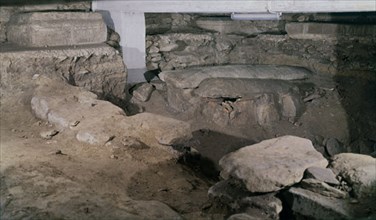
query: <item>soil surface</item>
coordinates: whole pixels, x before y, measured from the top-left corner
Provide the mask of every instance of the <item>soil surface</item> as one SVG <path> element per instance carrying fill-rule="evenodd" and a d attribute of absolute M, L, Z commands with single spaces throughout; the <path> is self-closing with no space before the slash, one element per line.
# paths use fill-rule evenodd
<path fill-rule="evenodd" d="M 177 160 L 171 160 L 158 163 L 149 163 L 147 155 L 140 150 L 129 151 L 130 157 L 114 158 L 108 146 L 90 146 L 76 141 L 70 134 L 62 132 L 48 140 L 41 137 L 40 133 L 54 129 L 51 125 L 34 117 L 29 106 L 34 85 L 22 85 L 21 92 L 10 95 L 6 94 L 1 97 L 0 115 L 1 137 L 0 141 L 1 147 L 0 173 L 1 177 L 1 219 L 122 219 L 137 216 L 148 219 L 145 215 L 149 211 L 134 202 L 156 200 L 166 204 L 186 219 L 223 219 L 230 214 L 226 209 L 213 205 L 207 196 L 208 188 L 218 181 L 218 169 L 216 162 L 224 155 L 241 147 L 255 143 L 269 136 L 295 133 L 314 138 L 316 134 L 308 132 L 320 127 L 320 122 L 314 119 L 335 121 L 336 106 L 345 105 L 350 123 L 351 140 L 362 138 L 373 141 L 374 116 L 371 112 L 375 102 L 372 98 L 375 90 L 374 81 L 358 81 L 354 84 L 351 78 L 338 78 L 336 87 L 329 86 L 324 97 L 308 103 L 311 107 L 294 126 L 281 124 L 274 135 L 250 130 L 238 135 L 231 135 L 232 130 L 227 132 L 211 130 L 212 126 L 203 121 L 194 123 L 185 116 L 179 115 L 168 110 L 163 92 L 155 91 L 150 101 L 137 107 L 152 112 L 192 122 L 195 129 L 193 142 L 186 145 L 203 154 L 198 157 L 188 154 Z M 331 93 L 332 88 L 339 90 L 343 104 L 332 98 L 338 93 Z M 322 129 L 335 132 L 338 125 L 334 124 Z M 371 91 L 370 96 L 357 96 L 361 91 Z M 357 125 L 356 120 L 360 120 L 360 127 L 353 127 Z M 174 146 L 182 150 L 187 146 Z M 360 116 L 360 111 L 368 117 Z"/>

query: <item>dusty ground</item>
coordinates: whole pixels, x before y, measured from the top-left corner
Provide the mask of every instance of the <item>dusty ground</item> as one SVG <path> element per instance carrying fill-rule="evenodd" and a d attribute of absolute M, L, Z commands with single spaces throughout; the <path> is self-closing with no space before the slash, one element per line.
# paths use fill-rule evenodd
<path fill-rule="evenodd" d="M 215 161 L 219 160 L 224 154 L 257 141 L 258 132 L 247 131 L 243 134 L 236 136 L 208 129 L 201 122 L 193 125 L 197 129 L 193 134 L 195 138 L 190 145 L 195 147 L 204 155 L 209 156 L 203 160 L 190 160 L 193 158 L 182 158 L 178 161 L 172 160 L 156 164 L 148 162 L 148 154 L 141 149 L 129 151 L 130 157 L 111 158 L 112 153 L 108 146 L 91 146 L 80 143 L 64 132 L 54 136 L 50 141 L 40 137 L 40 132 L 54 129 L 50 125 L 35 118 L 30 111 L 30 102 L 33 85 L 24 85 L 13 94 L 2 95 L 0 108 L 1 138 L 1 156 L 0 160 L 1 188 L 1 219 L 133 219 L 137 217 L 150 219 L 152 215 L 149 208 L 136 201 L 158 200 L 166 204 L 187 219 L 222 219 L 228 214 L 224 208 L 212 206 L 207 197 L 208 188 L 217 181 L 217 177 Z M 318 119 L 334 121 L 328 127 L 322 128 L 321 132 L 336 132 L 337 124 L 336 112 L 342 104 L 351 117 L 343 120 L 353 121 L 349 133 L 353 134 L 356 119 L 361 119 L 360 131 L 367 131 L 368 139 L 373 140 L 372 127 L 366 126 L 375 122 L 371 107 L 375 104 L 372 95 L 359 98 L 360 89 L 367 85 L 366 91 L 372 92 L 376 88 L 372 82 L 357 81 L 356 87 L 348 80 L 341 78 L 336 87 L 321 85 L 327 89 L 326 96 L 308 104 L 312 106 L 298 122 L 298 126 L 282 125 L 277 129 L 286 128 L 283 133 L 295 133 L 302 136 L 307 135 L 312 138 L 316 135 L 313 131 L 321 128 Z M 170 113 L 166 107 L 163 96 L 154 91 L 151 101 L 143 105 L 146 110 L 179 118 L 185 117 Z M 331 92 L 330 88 L 339 88 L 342 103 L 338 103 L 333 97 L 337 94 Z M 261 133 L 260 139 L 277 134 Z M 368 114 L 368 117 L 360 117 L 359 108 L 363 114 Z M 358 93 L 343 92 L 351 88 Z M 350 142 L 356 137 L 352 134 Z"/>
<path fill-rule="evenodd" d="M 157 164 L 148 163 L 147 157 L 143 156 L 142 150 L 129 153 L 135 157 L 113 159 L 109 148 L 105 146 L 89 146 L 78 142 L 64 132 L 57 135 L 50 140 L 40 138 L 40 132 L 49 130 L 53 127 L 35 118 L 30 111 L 30 99 L 31 89 L 27 89 L 23 92 L 2 97 L 0 110 L 1 116 L 1 170 L 1 219 L 127 219 L 134 219 L 136 215 L 147 219 L 154 218 L 147 207 L 141 207 L 131 201 L 138 200 L 157 200 L 163 202 L 188 219 L 209 219 L 215 215 L 216 219 L 223 215 L 206 214 L 201 211 L 210 208 L 207 196 L 207 190 L 214 182 L 195 173 L 187 167 L 175 161 L 167 161 Z"/>

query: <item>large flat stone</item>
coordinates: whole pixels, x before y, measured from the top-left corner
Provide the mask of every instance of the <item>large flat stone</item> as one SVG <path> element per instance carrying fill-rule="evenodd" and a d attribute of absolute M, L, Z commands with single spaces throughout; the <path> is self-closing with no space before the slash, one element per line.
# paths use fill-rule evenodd
<path fill-rule="evenodd" d="M 346 201 L 340 199 L 332 198 L 315 193 L 308 190 L 293 187 L 289 191 L 293 197 L 292 209 L 294 212 L 306 217 L 308 217 L 319 220 L 336 219 L 353 219 L 350 212 L 350 208 Z"/>
<path fill-rule="evenodd" d="M 299 182 L 303 177 L 304 171 L 310 166 L 326 167 L 328 162 L 320 153 L 315 150 L 310 140 L 293 136 L 285 136 L 263 141 L 257 144 L 245 147 L 238 150 L 225 156 L 220 160 L 219 164 L 221 168 L 221 175 L 224 179 L 233 178 L 241 180 L 246 186 L 249 191 L 254 192 L 270 192 L 279 190 Z"/>
<path fill-rule="evenodd" d="M 69 12 L 31 12 L 29 13 L 17 14 L 11 17 L 11 18 L 7 25 L 7 37 L 8 41 L 24 46 L 35 47 L 71 45 L 93 44 L 106 42 L 107 37 L 107 28 L 100 13 Z"/>
<path fill-rule="evenodd" d="M 168 84 L 172 84 L 174 86 L 178 88 L 185 89 L 190 89 L 199 87 L 200 83 L 204 80 L 210 78 L 228 78 L 261 79 L 268 79 L 291 80 L 307 79 L 310 76 L 311 72 L 303 68 L 286 66 L 264 65 L 228 65 L 226 66 L 199 67 L 182 70 L 164 71 L 159 74 L 160 78 Z"/>
<path fill-rule="evenodd" d="M 376 159 L 370 156 L 366 155 L 357 154 L 349 153 L 342 153 L 337 155 L 332 158 L 331 167 L 334 172 L 338 175 L 342 176 L 352 187 L 354 192 L 357 197 L 376 197 Z"/>
<path fill-rule="evenodd" d="M 330 23 L 286 23 L 286 30 L 289 36 L 290 37 L 296 39 L 315 39 L 319 40 L 328 39 L 335 39 L 343 37 L 362 37 L 371 38 L 376 36 L 376 25 L 353 25 Z"/>
<path fill-rule="evenodd" d="M 284 31 L 284 27 L 280 25 L 280 21 L 246 21 L 232 20 L 227 17 L 204 17 L 196 20 L 196 23 L 199 28 L 206 30 L 218 32 L 224 34 L 230 34 L 251 35 L 255 35 L 263 33 L 272 33 L 270 32 L 278 33 Z"/>

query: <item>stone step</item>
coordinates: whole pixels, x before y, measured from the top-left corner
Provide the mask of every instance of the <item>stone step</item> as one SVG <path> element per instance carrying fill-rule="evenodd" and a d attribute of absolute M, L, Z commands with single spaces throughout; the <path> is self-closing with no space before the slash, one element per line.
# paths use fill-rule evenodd
<path fill-rule="evenodd" d="M 335 39 L 343 37 L 365 37 L 367 38 L 372 37 L 376 37 L 376 25 L 350 25 L 346 24 L 326 23 L 286 23 L 286 30 L 290 38 L 299 39 L 319 39 L 317 40 L 326 39 Z"/>
<path fill-rule="evenodd" d="M 72 45 L 93 44 L 105 42 L 107 37 L 107 28 L 100 13 L 71 12 L 30 12 L 32 13 L 15 14 L 10 20 L 7 26 L 7 37 L 8 41 L 21 45 L 31 47 L 59 46 L 68 45 Z"/>

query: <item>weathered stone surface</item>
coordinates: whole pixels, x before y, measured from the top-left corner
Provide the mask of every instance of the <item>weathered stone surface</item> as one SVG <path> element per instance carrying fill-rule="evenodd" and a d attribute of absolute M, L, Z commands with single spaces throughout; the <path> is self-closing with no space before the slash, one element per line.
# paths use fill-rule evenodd
<path fill-rule="evenodd" d="M 150 113 L 141 113 L 130 117 L 129 116 L 127 121 L 135 126 L 140 126 L 144 129 L 150 130 L 149 136 L 153 134 L 159 144 L 166 145 L 174 145 L 181 144 L 191 139 L 192 135 L 190 127 L 190 124 L 182 121 Z"/>
<path fill-rule="evenodd" d="M 113 48 L 104 44 L 79 46 L 75 47 L 61 47 L 52 49 L 48 48 L 31 48 L 27 49 L 18 47 L 10 44 L 3 44 L 0 52 L 1 72 L 1 89 L 5 95 L 9 91 L 15 92 L 23 89 L 18 86 L 16 88 L 15 84 L 22 84 L 22 80 L 31 80 L 33 76 L 47 76 L 53 78 L 62 78 L 68 83 L 77 86 L 85 88 L 98 95 L 101 99 L 105 98 L 113 101 L 122 100 L 126 98 L 127 71 L 125 67 L 121 55 Z"/>
<path fill-rule="evenodd" d="M 303 179 L 301 182 L 301 184 L 302 188 L 307 189 L 313 192 L 318 193 L 325 196 L 330 197 L 338 198 L 343 199 L 347 197 L 348 196 L 346 192 L 340 190 L 330 186 L 324 182 L 321 181 L 316 179 Z"/>
<path fill-rule="evenodd" d="M 346 150 L 342 143 L 341 143 L 335 138 L 329 138 L 324 140 L 326 151 L 329 155 L 329 156 L 333 156 L 337 154 L 344 153 Z"/>
<path fill-rule="evenodd" d="M 147 41 L 152 42 L 152 46 L 158 47 L 162 38 L 167 38 L 169 43 L 182 45 L 170 51 L 160 52 L 161 56 L 161 61 L 151 61 L 152 57 L 147 57 L 148 66 L 152 69 L 160 69 L 163 71 L 199 66 L 210 66 L 236 64 L 268 64 L 297 66 L 304 67 L 314 72 L 325 73 L 340 73 L 359 70 L 372 71 L 376 71 L 376 65 L 372 61 L 376 59 L 374 53 L 365 53 L 362 51 L 376 51 L 375 37 L 366 38 L 353 36 L 344 38 L 339 41 L 311 40 L 305 40 L 293 39 L 285 35 L 277 35 L 263 34 L 250 38 L 246 36 L 211 33 L 202 34 L 188 34 L 173 34 L 151 35 L 147 36 Z"/>
<path fill-rule="evenodd" d="M 275 197 L 275 193 L 266 194 L 262 195 L 255 195 L 247 191 L 242 184 L 233 179 L 227 179 L 229 180 L 224 180 L 217 183 L 208 190 L 209 198 L 226 205 L 236 212 L 237 211 L 242 211 L 255 217 L 259 217 L 261 219 L 278 219 L 279 214 L 282 210 L 282 201 Z"/>
<path fill-rule="evenodd" d="M 255 35 L 265 33 L 273 33 L 271 32 L 278 33 L 284 31 L 284 27 L 280 23 L 279 21 L 246 21 L 232 20 L 228 17 L 204 17 L 196 20 L 196 25 L 200 28 L 205 30 L 218 32 L 222 34 L 230 34 L 251 35 Z"/>
<path fill-rule="evenodd" d="M 309 71 L 303 68 L 285 66 L 265 65 L 228 65 L 226 66 L 202 67 L 192 68 L 184 70 L 164 71 L 159 74 L 160 78 L 168 84 L 171 84 L 178 88 L 185 89 L 191 89 L 199 87 L 200 83 L 204 80 L 210 78 L 227 78 L 260 79 L 269 79 L 290 80 L 307 79 L 311 74 Z"/>
<path fill-rule="evenodd" d="M 300 181 L 303 177 L 304 172 L 306 168 L 314 166 L 322 167 L 326 167 L 328 163 L 326 159 L 318 152 L 314 148 L 310 140 L 293 136 L 285 136 L 263 141 L 257 144 L 245 147 L 238 150 L 225 156 L 220 160 L 219 164 L 221 168 L 221 175 L 225 180 L 231 177 L 243 181 L 249 191 L 254 192 L 269 192 L 276 191 Z"/>
<path fill-rule="evenodd" d="M 156 144 L 169 145 L 180 144 L 185 142 L 192 138 L 190 124 L 174 119 L 149 113 L 142 113 L 130 117 L 126 117 L 124 111 L 118 107 L 106 101 L 98 100 L 94 94 L 78 87 L 73 87 L 67 84 L 53 82 L 42 77 L 39 82 L 39 86 L 36 90 L 31 102 L 33 113 L 39 118 L 46 120 L 62 129 L 71 129 L 77 132 L 76 137 L 78 140 L 89 144 L 99 144 L 103 145 L 111 139 L 115 137 L 123 137 L 122 131 L 127 132 L 127 136 L 133 136 L 141 140 L 147 144 L 152 143 Z M 75 127 L 69 126 L 76 121 L 81 121 Z M 51 91 L 60 91 L 52 94 Z M 52 85 L 48 86 L 50 81 Z"/>
<path fill-rule="evenodd" d="M 139 85 L 136 85 L 132 93 L 133 97 L 140 101 L 145 102 L 149 99 L 154 89 L 153 85 L 152 85 L 148 83 L 143 83 Z"/>
<path fill-rule="evenodd" d="M 333 185 L 338 185 L 340 184 L 338 180 L 337 181 L 336 176 L 331 169 L 327 168 L 315 167 L 309 167 L 305 172 L 305 177 L 309 178 L 313 178 Z"/>
<path fill-rule="evenodd" d="M 239 213 L 237 214 L 232 215 L 226 220 L 261 220 L 262 218 L 252 216 L 245 213 Z"/>
<path fill-rule="evenodd" d="M 376 195 L 376 158 L 372 158 L 371 156 L 349 153 L 343 153 L 333 156 L 331 164 L 331 168 L 336 174 L 341 176 L 349 183 L 357 197 L 371 197 Z"/>
<path fill-rule="evenodd" d="M 296 39 L 308 39 L 321 40 L 326 39 L 326 40 L 330 39 L 334 39 L 346 37 L 376 37 L 376 25 L 361 25 L 357 24 L 351 25 L 346 24 L 326 23 L 286 23 L 286 30 L 289 36 L 290 37 Z"/>
<path fill-rule="evenodd" d="M 33 47 L 55 46 L 91 44 L 102 43 L 106 41 L 107 37 L 107 28 L 102 18 L 101 14 L 97 13 L 69 12 L 32 12 L 30 13 L 26 13 L 14 15 L 7 24 L 7 40 L 16 44 Z"/>
<path fill-rule="evenodd" d="M 336 219 L 353 219 L 350 212 L 350 208 L 346 201 L 344 200 L 327 197 L 304 189 L 298 188 L 292 187 L 294 188 L 289 189 L 289 193 L 291 193 L 293 197 L 292 209 L 294 212 L 304 216 L 319 220 Z"/>
<path fill-rule="evenodd" d="M 240 117 L 240 114 L 246 114 L 245 117 L 250 119 L 255 118 L 259 125 L 270 125 L 274 122 L 279 120 L 282 116 L 293 121 L 303 112 L 303 105 L 297 87 L 287 81 L 279 80 L 242 79 L 220 78 L 214 78 L 210 79 L 206 79 L 201 82 L 198 88 L 194 90 L 195 94 L 200 97 L 212 99 L 235 99 L 236 101 L 231 103 L 231 108 L 227 110 L 227 114 L 236 111 L 231 119 L 234 120 L 234 117 Z M 242 105 L 238 105 L 239 102 L 249 102 L 248 109 L 241 109 Z M 207 109 L 206 111 L 209 115 L 213 115 L 211 110 Z M 214 105 L 204 105 L 208 108 Z M 179 100 L 175 100 L 174 103 L 180 102 Z"/>

